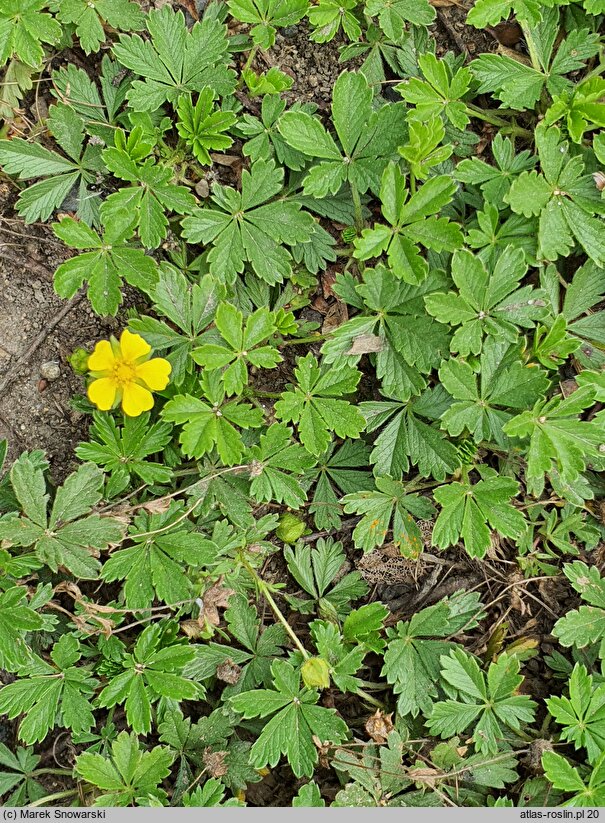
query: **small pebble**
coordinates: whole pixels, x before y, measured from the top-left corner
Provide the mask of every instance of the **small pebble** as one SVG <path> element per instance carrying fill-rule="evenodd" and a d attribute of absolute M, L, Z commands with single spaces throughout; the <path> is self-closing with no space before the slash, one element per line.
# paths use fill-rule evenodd
<path fill-rule="evenodd" d="M 42 363 L 40 369 L 40 376 L 45 379 L 49 381 L 53 381 L 59 378 L 61 373 L 59 363 L 55 361 L 49 361 Z"/>

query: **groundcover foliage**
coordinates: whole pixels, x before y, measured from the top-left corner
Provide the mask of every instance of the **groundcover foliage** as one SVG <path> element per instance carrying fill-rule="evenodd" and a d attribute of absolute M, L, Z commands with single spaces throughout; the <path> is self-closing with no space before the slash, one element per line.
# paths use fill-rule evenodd
<path fill-rule="evenodd" d="M 431 28 L 437 13 L 429 0 L 373 2 L 231 0 L 209 4 L 195 22 L 174 3 L 146 13 L 132 0 L 0 0 L 1 168 L 19 190 L 14 209 L 28 223 L 48 221 L 66 253 L 53 284 L 63 299 L 84 289 L 94 313 L 118 317 L 120 333 L 71 358 L 82 377 L 82 394 L 72 402 L 92 423 L 73 472 L 56 486 L 44 453 L 32 450 L 5 466 L 7 443 L 0 443 L 0 662 L 0 722 L 14 721 L 15 742 L 0 745 L 0 794 L 7 805 L 229 806 L 269 802 L 261 781 L 285 787 L 278 801 L 295 806 L 596 806 L 605 804 L 605 581 L 601 575 L 605 454 L 605 198 L 605 122 L 602 0 L 477 0 L 468 11 L 469 26 L 519 25 L 518 48 L 476 55 L 437 52 Z M 343 69 L 334 86 L 330 108 L 291 102 L 292 77 L 255 59 L 273 47 L 278 29 L 304 22 L 319 51 L 337 36 Z M 51 79 L 47 119 L 34 125 L 17 117 L 34 83 Z M 45 766 L 57 736 L 67 735 L 66 764 Z M 438 586 L 430 566 L 453 571 L 454 586 Z M 385 565 L 379 587 L 366 569 Z M 387 584 L 403 584 L 403 606 Z"/>

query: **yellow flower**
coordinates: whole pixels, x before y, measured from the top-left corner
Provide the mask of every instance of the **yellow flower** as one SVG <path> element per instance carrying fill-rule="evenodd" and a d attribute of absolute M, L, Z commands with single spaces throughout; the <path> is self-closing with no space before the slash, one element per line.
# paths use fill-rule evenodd
<path fill-rule="evenodd" d="M 152 408 L 154 403 L 151 391 L 161 391 L 167 386 L 172 365 L 163 358 L 150 358 L 151 346 L 139 335 L 124 329 L 119 342 L 113 336 L 108 340 L 99 341 L 88 359 L 88 369 L 94 379 L 88 387 L 87 393 L 91 402 L 103 411 L 109 410 L 121 402 L 122 411 L 128 416 L 135 417 Z"/>

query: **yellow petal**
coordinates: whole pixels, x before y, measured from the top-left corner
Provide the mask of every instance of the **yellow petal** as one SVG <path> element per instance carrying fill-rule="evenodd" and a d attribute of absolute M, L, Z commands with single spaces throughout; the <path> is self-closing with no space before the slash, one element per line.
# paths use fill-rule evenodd
<path fill-rule="evenodd" d="M 95 372 L 109 371 L 114 367 L 115 359 L 111 344 L 108 340 L 102 340 L 97 343 L 93 352 L 88 359 L 87 365 L 90 371 Z"/>
<path fill-rule="evenodd" d="M 145 411 L 150 410 L 153 406 L 154 402 L 152 394 L 145 388 L 135 383 L 129 383 L 124 386 L 122 401 L 122 408 L 125 414 L 132 417 L 138 416 Z"/>
<path fill-rule="evenodd" d="M 125 329 L 120 338 L 120 348 L 124 361 L 130 363 L 141 357 L 148 355 L 151 351 L 151 347 L 140 335 L 131 333 L 128 329 Z"/>
<path fill-rule="evenodd" d="M 144 381 L 147 387 L 154 391 L 162 391 L 168 384 L 170 375 L 172 368 L 170 362 L 163 358 L 154 358 L 146 362 L 136 366 L 136 371 L 137 377 Z"/>
<path fill-rule="evenodd" d="M 87 393 L 91 402 L 101 410 L 106 411 L 112 408 L 116 395 L 116 384 L 111 378 L 101 378 L 93 381 L 88 387 Z"/>

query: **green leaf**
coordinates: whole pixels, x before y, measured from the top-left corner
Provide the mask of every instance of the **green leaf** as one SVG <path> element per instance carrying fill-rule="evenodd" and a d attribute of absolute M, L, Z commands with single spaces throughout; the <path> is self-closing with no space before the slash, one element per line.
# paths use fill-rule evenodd
<path fill-rule="evenodd" d="M 274 161 L 257 160 L 249 171 L 243 170 L 241 194 L 230 187 L 217 185 L 213 189 L 212 199 L 217 208 L 210 207 L 195 210 L 192 215 L 183 220 L 183 235 L 189 242 L 213 245 L 208 254 L 211 274 L 220 282 L 231 285 L 235 282 L 237 275 L 243 273 L 246 261 L 261 279 L 272 285 L 290 277 L 292 273 L 291 255 L 284 246 L 310 241 L 315 223 L 310 214 L 302 211 L 299 205 L 291 201 L 276 201 L 272 198 L 281 191 L 283 183 L 283 169 L 277 169 Z"/>
<path fill-rule="evenodd" d="M 105 807 L 117 806 L 122 807 L 133 805 L 140 799 L 147 800 L 154 797 L 161 805 L 168 799 L 165 791 L 157 787 L 169 775 L 174 756 L 166 746 L 156 746 L 147 752 L 143 749 L 136 734 L 122 731 L 111 744 L 111 753 L 109 757 L 90 752 L 84 752 L 77 757 L 75 768 L 78 775 L 84 780 L 102 791 L 95 801 L 96 806 Z"/>
<path fill-rule="evenodd" d="M 63 23 L 75 25 L 76 34 L 85 53 L 97 52 L 105 41 L 106 37 L 103 27 L 103 22 L 117 30 L 124 31 L 139 30 L 144 27 L 145 17 L 142 11 L 136 3 L 131 0 L 96 0 L 93 6 L 86 0 L 54 0 L 50 5 L 57 11 L 59 20 Z"/>
<path fill-rule="evenodd" d="M 405 484 L 386 477 L 376 477 L 376 491 L 364 491 L 344 496 L 343 503 L 345 512 L 363 514 L 353 533 L 355 545 L 367 552 L 384 543 L 388 533 L 392 530 L 392 541 L 404 557 L 415 558 L 419 556 L 423 548 L 423 540 L 421 532 L 412 515 L 420 519 L 431 519 L 435 510 L 427 498 L 409 492 Z"/>
<path fill-rule="evenodd" d="M 316 706 L 319 695 L 316 691 L 300 687 L 300 674 L 286 661 L 274 660 L 272 667 L 274 690 L 262 690 L 248 691 L 231 698 L 232 706 L 246 718 L 274 716 L 266 724 L 251 750 L 251 762 L 257 768 L 276 765 L 283 753 L 297 777 L 312 776 L 314 767 L 318 759 L 317 749 L 313 741 L 314 736 L 325 742 L 340 743 L 346 738 L 347 730 L 346 724 L 336 714 L 335 710 Z"/>
<path fill-rule="evenodd" d="M 233 91 L 235 84 L 235 74 L 228 66 L 226 27 L 214 17 L 207 15 L 188 32 L 182 11 L 175 12 L 169 5 L 157 10 L 151 10 L 146 19 L 146 25 L 151 39 L 145 41 L 138 35 L 121 35 L 113 50 L 116 57 L 122 65 L 144 78 L 133 82 L 128 94 L 129 104 L 137 111 L 156 111 L 165 101 L 175 104 L 181 94 L 188 92 L 199 92 L 205 87 L 212 88 L 216 95 L 228 95 Z"/>
<path fill-rule="evenodd" d="M 240 434 L 237 429 L 259 428 L 262 424 L 263 414 L 261 410 L 235 400 L 225 402 L 225 393 L 220 382 L 220 375 L 216 372 L 205 372 L 201 379 L 202 389 L 210 403 L 190 395 L 177 395 L 164 406 L 162 415 L 166 421 L 183 425 L 180 440 L 184 453 L 192 457 L 199 458 L 216 448 L 219 456 L 224 465 L 230 466 L 240 462 L 244 449 Z"/>
<path fill-rule="evenodd" d="M 594 763 L 602 752 L 605 745 L 605 685 L 594 686 L 592 677 L 583 665 L 576 663 L 569 679 L 569 697 L 551 697 L 546 701 L 549 712 L 558 724 L 562 726 L 561 735 L 563 740 L 572 741 L 577 749 L 584 747 L 587 751 L 589 762 Z"/>
<path fill-rule="evenodd" d="M 61 37 L 61 26 L 51 15 L 42 11 L 48 4 L 43 0 L 7 0 L 0 9 L 0 66 L 4 66 L 14 55 L 24 63 L 34 68 L 39 68 L 44 56 L 43 43 L 53 45 L 57 43 Z"/>
<path fill-rule="evenodd" d="M 424 184 L 420 190 L 408 197 L 409 192 L 405 186 L 405 177 L 395 163 L 388 164 L 383 173 L 380 194 L 383 215 L 392 227 L 375 224 L 374 229 L 364 229 L 360 237 L 354 240 L 356 258 L 366 260 L 387 253 L 390 268 L 397 277 L 411 284 L 420 284 L 428 275 L 428 265 L 420 255 L 419 245 L 438 251 L 452 251 L 462 245 L 462 235 L 458 226 L 445 217 L 434 217 L 451 200 L 455 191 L 455 185 L 448 176 L 440 176 L 432 178 Z"/>
<path fill-rule="evenodd" d="M 444 639 L 462 629 L 468 630 L 477 625 L 477 621 L 483 616 L 478 593 L 460 592 L 450 598 L 445 598 L 435 605 L 419 611 L 407 622 L 398 622 L 395 628 L 387 628 L 388 648 L 384 656 L 384 665 L 382 672 L 398 697 L 398 712 L 403 716 L 410 714 L 415 718 L 421 712 L 426 715 L 430 714 L 434 700 L 438 695 L 438 685 L 440 670 L 440 657 L 447 654 L 456 647 L 452 642 Z"/>
<path fill-rule="evenodd" d="M 26 715 L 19 725 L 19 737 L 28 744 L 42 741 L 55 725 L 60 725 L 76 733 L 87 732 L 92 728 L 95 722 L 90 701 L 98 684 L 97 680 L 88 676 L 86 671 L 74 666 L 81 656 L 80 644 L 73 634 L 65 634 L 56 642 L 51 655 L 54 666 L 42 664 L 42 670 L 30 677 L 19 679 L 0 689 L 0 712 L 12 719 L 21 714 Z"/>
<path fill-rule="evenodd" d="M 298 358 L 295 373 L 297 384 L 293 389 L 282 393 L 281 398 L 275 403 L 275 413 L 279 420 L 297 423 L 302 444 L 311 454 L 320 455 L 325 451 L 330 443 L 330 432 L 334 432 L 338 437 L 358 438 L 365 425 L 364 418 L 360 411 L 345 400 L 337 399 L 344 395 L 354 393 L 361 374 L 356 369 L 346 366 L 338 370 L 321 368 L 313 354 L 309 353 L 303 358 Z"/>
<path fill-rule="evenodd" d="M 603 441 L 603 429 L 594 421 L 588 421 L 578 418 L 582 411 L 592 405 L 594 398 L 594 388 L 588 384 L 567 398 L 557 395 L 547 401 L 538 401 L 531 410 L 522 412 L 504 425 L 504 433 L 528 441 L 525 477 L 530 492 L 540 494 L 544 487 L 545 477 L 557 472 L 565 483 L 572 485 L 580 476 L 590 459 L 598 459 L 599 447 Z"/>
<path fill-rule="evenodd" d="M 458 648 L 441 657 L 442 677 L 452 687 L 457 698 L 435 703 L 427 724 L 432 733 L 439 734 L 443 739 L 462 733 L 471 725 L 476 750 L 485 754 L 496 754 L 499 749 L 500 739 L 504 737 L 506 727 L 516 733 L 523 728 L 522 724 L 533 722 L 536 703 L 526 695 L 515 693 L 524 679 L 518 675 L 520 664 L 518 658 L 502 653 L 495 663 L 491 663 L 486 676 L 481 670 L 475 658 Z"/>
<path fill-rule="evenodd" d="M 490 527 L 504 537 L 518 538 L 525 529 L 525 519 L 522 513 L 513 506 L 510 501 L 519 491 L 519 484 L 513 479 L 500 476 L 487 470 L 484 478 L 474 485 L 469 482 L 453 482 L 448 485 L 437 488 L 434 492 L 435 499 L 442 507 L 434 526 L 432 538 L 433 545 L 443 548 L 456 544 L 461 539 L 468 554 L 472 557 L 484 557 L 491 544 Z"/>

